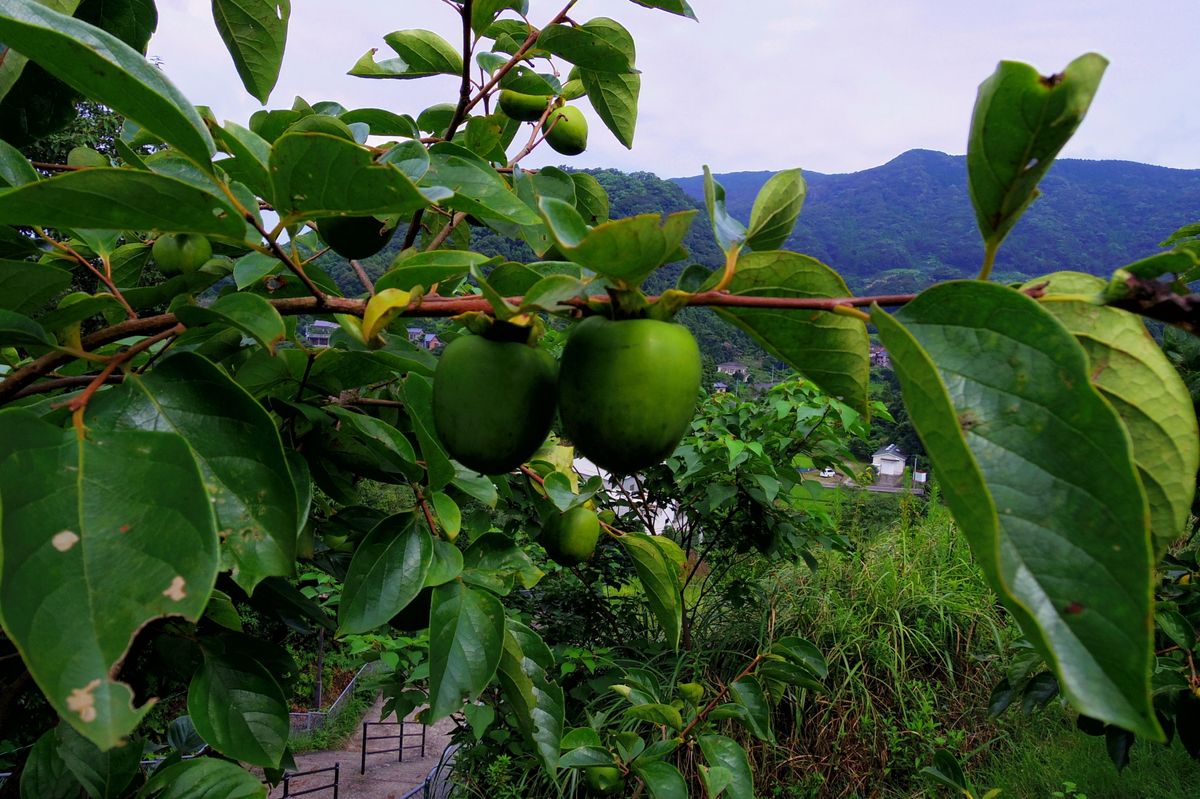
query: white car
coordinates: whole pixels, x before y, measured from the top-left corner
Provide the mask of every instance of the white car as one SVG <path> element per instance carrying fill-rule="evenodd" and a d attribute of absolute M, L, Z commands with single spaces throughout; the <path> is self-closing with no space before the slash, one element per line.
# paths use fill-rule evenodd
<path fill-rule="evenodd" d="M 821 478 L 831 478 L 836 477 L 836 471 L 831 467 L 825 467 L 820 473 Z"/>

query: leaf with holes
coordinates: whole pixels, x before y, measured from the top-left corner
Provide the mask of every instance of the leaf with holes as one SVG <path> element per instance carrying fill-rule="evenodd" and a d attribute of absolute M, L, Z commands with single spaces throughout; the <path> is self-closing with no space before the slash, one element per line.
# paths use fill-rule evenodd
<path fill-rule="evenodd" d="M 1163 736 L 1151 704 L 1153 562 L 1148 509 L 1134 463 L 1130 439 L 1118 415 L 1091 384 L 1086 354 L 1069 331 L 1035 301 L 1007 287 L 975 281 L 960 281 L 934 286 L 894 316 L 877 309 L 871 315 L 892 358 L 907 408 L 937 472 L 947 502 L 992 587 L 1057 674 L 1064 692 L 1080 712 L 1159 741 Z"/>
<path fill-rule="evenodd" d="M 191 450 L 180 436 L 166 432 L 94 431 L 80 441 L 73 430 L 59 430 L 26 410 L 0 412 L 0 545 L 4 554 L 0 572 L 0 621 L 45 697 L 63 719 L 103 750 L 112 748 L 133 731 L 150 706 L 133 707 L 133 690 L 110 676 L 124 656 L 137 630 L 163 615 L 199 619 L 217 575 L 218 541 L 209 495 Z"/>
<path fill-rule="evenodd" d="M 297 525 L 297 498 L 278 432 L 268 413 L 218 367 L 195 353 L 179 352 L 164 359 L 144 375 L 131 374 L 122 385 L 97 394 L 89 407 L 87 421 L 97 429 L 117 431 L 134 430 L 177 432 L 188 442 L 201 468 L 211 502 L 224 537 L 224 558 L 239 585 L 251 592 L 263 577 L 291 575 L 294 565 Z"/>

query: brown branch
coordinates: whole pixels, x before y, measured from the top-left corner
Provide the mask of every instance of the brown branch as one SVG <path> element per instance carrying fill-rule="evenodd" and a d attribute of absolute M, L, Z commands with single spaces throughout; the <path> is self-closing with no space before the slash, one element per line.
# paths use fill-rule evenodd
<path fill-rule="evenodd" d="M 13 399 L 18 399 L 39 394 L 46 393 L 62 389 L 77 388 L 90 384 L 98 375 L 88 374 L 79 376 L 65 377 L 48 379 L 25 388 L 15 394 Z M 105 382 L 112 384 L 119 383 L 124 380 L 124 375 L 113 375 L 108 376 Z"/>
<path fill-rule="evenodd" d="M 99 374 L 90 381 L 82 393 L 70 401 L 67 406 L 70 411 L 77 414 L 83 410 L 97 390 L 106 383 L 115 370 L 138 354 L 148 349 L 158 342 L 175 335 L 181 334 L 186 328 L 180 323 L 171 328 L 137 342 L 125 350 L 113 356 Z"/>
<path fill-rule="evenodd" d="M 30 161 L 31 165 L 36 168 L 45 171 L 59 171 L 61 172 L 76 171 L 89 168 L 91 167 L 74 166 L 63 164 L 59 164 L 35 161 Z"/>
<path fill-rule="evenodd" d="M 765 653 L 759 653 L 733 680 L 725 684 L 712 700 L 708 703 L 684 729 L 679 735 L 680 739 L 686 740 L 689 733 L 715 709 L 724 699 L 727 695 L 731 685 L 751 674 L 761 663 L 765 658 Z"/>
<path fill-rule="evenodd" d="M 373 283 L 357 259 L 350 259 L 349 262 L 360 282 L 367 291 L 370 296 L 375 296 L 376 291 Z"/>
<path fill-rule="evenodd" d="M 459 101 L 444 138 L 448 141 L 452 140 L 459 127 L 466 118 L 471 97 L 471 80 L 470 75 L 472 46 L 471 33 L 472 35 L 471 23 L 473 0 L 464 0 L 459 12 L 462 20 L 462 43 L 463 66 L 461 80 Z"/>
<path fill-rule="evenodd" d="M 829 298 L 792 298 L 741 296 L 715 292 L 704 292 L 690 296 L 686 305 L 704 307 L 752 307 L 788 310 L 810 310 L 831 311 L 838 306 L 898 306 L 912 301 L 916 295 L 884 295 L 864 297 Z M 82 339 L 84 350 L 91 350 L 129 336 L 151 335 L 179 324 L 174 314 L 169 314 L 133 319 L 102 329 Z M 362 317 L 368 301 L 325 296 L 321 298 L 304 297 L 270 301 L 272 305 L 282 316 L 321 313 L 340 313 Z M 416 305 L 401 312 L 402 317 L 445 318 L 469 312 L 491 313 L 492 307 L 483 297 L 441 297 L 436 295 L 423 297 Z M 0 384 L 0 405 L 12 400 L 19 391 L 76 356 L 54 351 L 12 371 Z M 589 302 L 608 302 L 607 297 L 597 296 L 587 301 L 577 298 L 559 303 L 564 308 L 587 309 Z M 513 297 L 508 300 L 519 306 L 523 298 Z M 654 302 L 657 298 L 652 296 L 647 299 Z"/>
<path fill-rule="evenodd" d="M 1200 294 L 1178 294 L 1167 284 L 1155 280 L 1145 279 L 1130 275 L 1126 280 L 1126 296 L 1109 302 L 1109 305 L 1176 326 L 1194 335 L 1200 335 Z"/>

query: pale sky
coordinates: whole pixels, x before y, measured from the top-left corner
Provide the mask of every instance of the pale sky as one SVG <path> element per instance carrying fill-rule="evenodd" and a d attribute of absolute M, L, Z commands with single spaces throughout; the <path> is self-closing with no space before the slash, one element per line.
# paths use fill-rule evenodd
<path fill-rule="evenodd" d="M 651 171 L 664 177 L 698 175 L 706 162 L 717 172 L 782 169 L 797 166 L 820 172 L 848 172 L 876 166 L 913 147 L 963 153 L 976 88 L 1001 59 L 1024 60 L 1050 75 L 1087 50 L 1099 52 L 1111 63 L 1091 112 L 1063 156 L 1124 159 L 1182 168 L 1200 168 L 1200 66 L 1195 42 L 1200 23 L 1198 0 L 1002 0 L 692 0 L 699 23 L 619 0 L 580 0 L 571 17 L 581 22 L 596 16 L 614 17 L 634 33 L 643 83 L 639 119 L 633 151 L 624 150 L 593 115 L 588 152 L 577 158 L 535 153 L 526 164 L 552 163 Z M 333 99 L 348 107 L 380 107 L 414 116 L 429 104 L 456 100 L 457 80 L 446 75 L 414 81 L 365 80 L 344 74 L 367 49 L 380 47 L 380 58 L 394 55 L 381 38 L 393 29 L 426 28 L 458 41 L 457 15 L 438 0 L 293 0 L 290 36 L 281 76 L 267 108 L 288 108 L 296 94 L 311 102 Z M 194 103 L 211 105 L 219 118 L 243 123 L 262 105 L 245 93 L 212 22 L 210 0 L 157 0 L 161 20 L 148 52 L 163 59 L 165 72 Z M 530 0 L 530 20 L 540 26 L 556 13 L 563 0 Z"/>

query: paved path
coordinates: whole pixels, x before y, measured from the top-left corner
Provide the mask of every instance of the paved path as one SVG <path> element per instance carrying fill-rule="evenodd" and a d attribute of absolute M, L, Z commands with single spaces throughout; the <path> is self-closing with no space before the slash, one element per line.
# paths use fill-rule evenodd
<path fill-rule="evenodd" d="M 403 762 L 396 762 L 397 754 L 368 755 L 365 775 L 359 775 L 362 729 L 361 724 L 342 750 L 311 752 L 295 756 L 300 771 L 330 767 L 340 762 L 339 799 L 398 799 L 420 784 L 437 764 L 454 728 L 453 721 L 445 719 L 427 730 L 424 758 L 419 749 L 405 750 Z M 328 773 L 294 779 L 290 781 L 291 793 L 331 783 L 333 774 Z M 378 698 L 362 721 L 395 721 L 395 715 L 381 720 L 382 698 Z M 394 748 L 397 741 L 370 741 L 369 750 Z M 334 792 L 330 789 L 306 795 L 312 799 L 331 799 Z M 284 796 L 281 783 L 268 795 L 273 799 Z M 399 728 L 395 726 L 377 734 L 399 734 Z M 413 739 L 406 737 L 405 744 L 414 744 Z"/>

